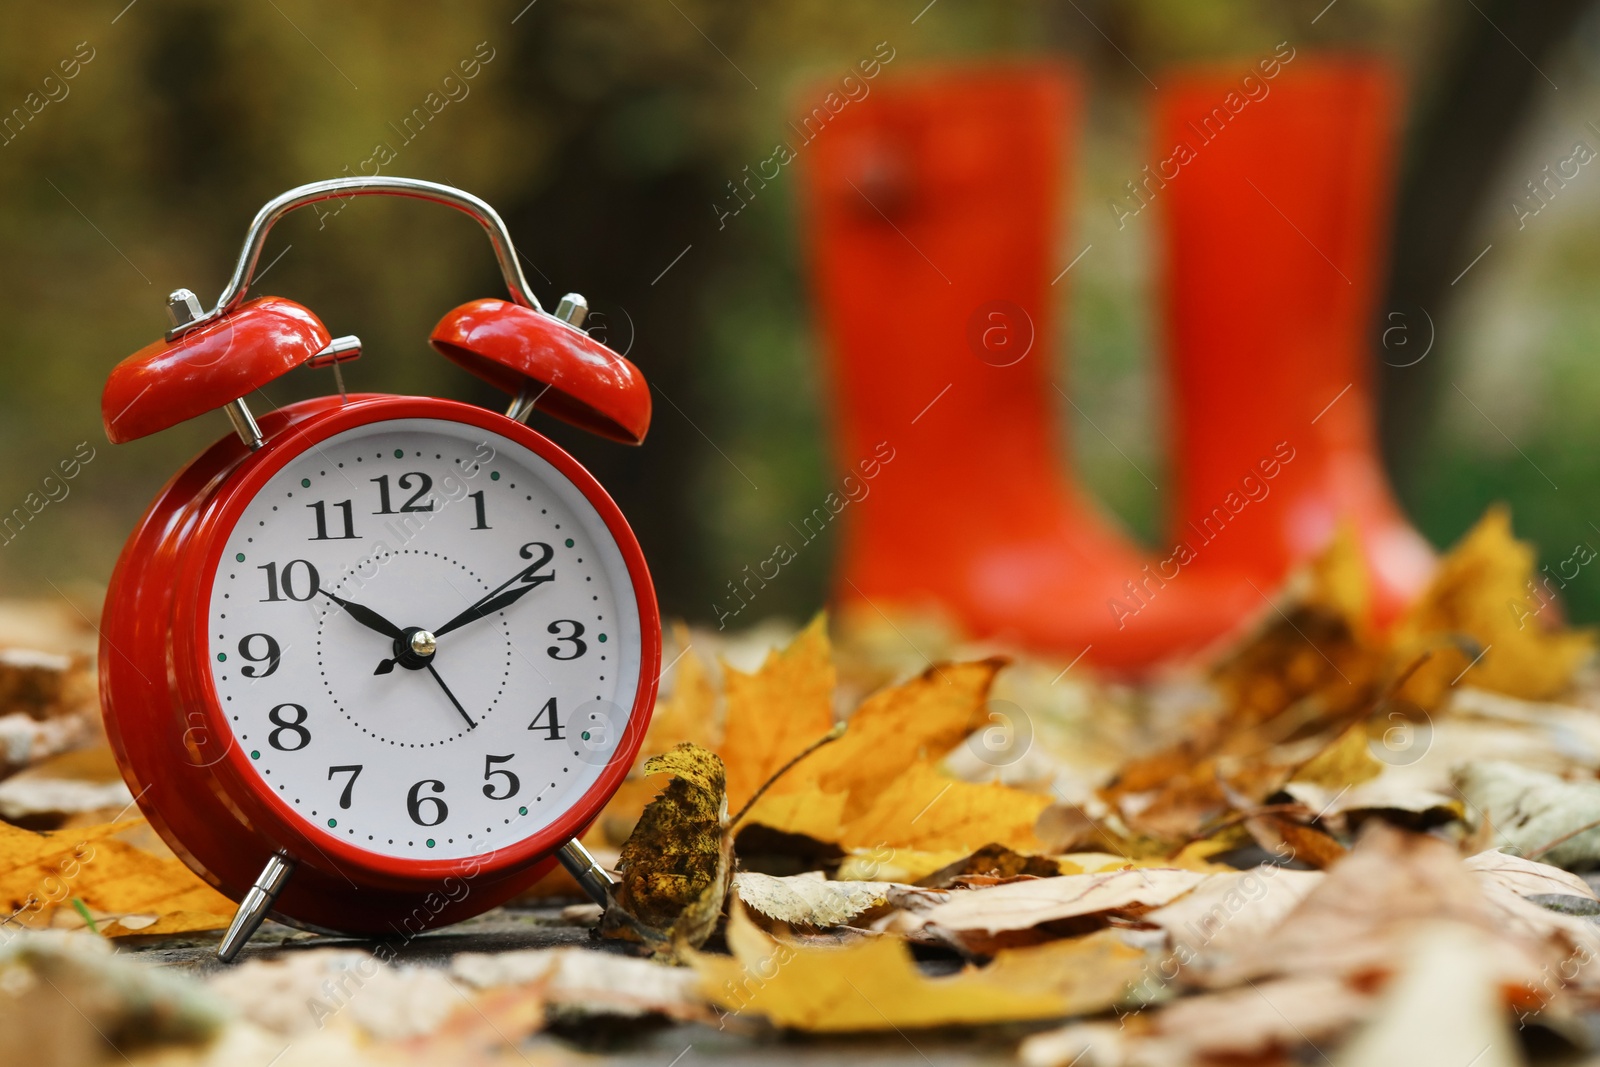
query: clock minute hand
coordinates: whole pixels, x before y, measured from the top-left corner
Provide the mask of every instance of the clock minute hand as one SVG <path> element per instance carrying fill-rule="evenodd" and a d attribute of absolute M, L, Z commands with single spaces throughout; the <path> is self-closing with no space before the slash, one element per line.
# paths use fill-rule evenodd
<path fill-rule="evenodd" d="M 554 580 L 554 573 L 542 574 L 534 573 L 549 563 L 554 553 L 550 545 L 540 542 L 530 542 L 519 549 L 523 559 L 533 559 L 535 549 L 540 550 L 536 560 L 434 631 L 435 636 L 442 635 L 478 619 L 503 609 L 540 584 Z M 521 588 L 510 590 L 518 581 L 525 583 Z"/>
<path fill-rule="evenodd" d="M 403 630 L 373 610 L 365 606 L 346 600 L 324 590 L 318 589 L 322 594 L 345 610 L 350 617 L 362 625 L 392 639 L 402 637 Z"/>
<path fill-rule="evenodd" d="M 480 601 L 434 631 L 436 637 L 441 636 L 476 620 L 493 614 L 510 606 L 541 583 L 536 583 L 496 594 Z"/>

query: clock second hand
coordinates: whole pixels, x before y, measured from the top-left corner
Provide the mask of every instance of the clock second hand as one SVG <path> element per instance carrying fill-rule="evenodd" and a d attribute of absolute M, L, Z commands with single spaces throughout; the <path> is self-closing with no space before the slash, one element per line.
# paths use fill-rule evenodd
<path fill-rule="evenodd" d="M 449 700 L 466 721 L 470 729 L 475 728 L 476 724 L 451 691 L 430 661 L 425 667 L 437 682 Z"/>

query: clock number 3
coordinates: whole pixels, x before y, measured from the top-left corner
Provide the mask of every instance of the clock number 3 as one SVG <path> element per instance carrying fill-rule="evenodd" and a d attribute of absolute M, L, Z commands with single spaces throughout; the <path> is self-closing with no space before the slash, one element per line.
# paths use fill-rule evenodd
<path fill-rule="evenodd" d="M 587 643 L 581 639 L 585 631 L 583 624 L 575 620 L 557 620 L 547 626 L 547 632 L 555 636 L 558 642 L 570 643 L 572 649 L 570 654 L 563 655 L 560 647 L 556 645 L 548 646 L 547 653 L 552 659 L 563 660 L 574 660 L 584 655 L 587 650 Z M 566 634 L 562 632 L 562 627 L 571 627 L 571 632 Z"/>
<path fill-rule="evenodd" d="M 339 798 L 339 808 L 348 810 L 351 806 L 353 787 L 363 768 L 363 765 L 344 765 L 329 767 L 328 777 L 331 781 L 336 774 L 346 773 L 350 775 L 344 786 Z"/>

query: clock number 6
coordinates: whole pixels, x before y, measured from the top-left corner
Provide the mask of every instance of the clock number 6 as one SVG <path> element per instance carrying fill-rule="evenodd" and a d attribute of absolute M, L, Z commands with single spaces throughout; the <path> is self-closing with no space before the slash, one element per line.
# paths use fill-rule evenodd
<path fill-rule="evenodd" d="M 563 660 L 574 660 L 584 655 L 587 650 L 587 643 L 581 639 L 585 631 L 583 625 L 575 620 L 557 620 L 547 626 L 547 632 L 556 636 L 557 642 L 569 642 L 572 646 L 571 655 L 562 655 L 559 647 L 554 645 L 547 647 L 547 653 L 552 659 Z M 571 633 L 563 635 L 561 628 L 571 626 Z"/>
<path fill-rule="evenodd" d="M 484 778 L 489 783 L 482 787 L 483 795 L 494 800 L 504 800 L 515 796 L 520 788 L 520 781 L 517 775 L 508 770 L 494 768 L 495 764 L 508 763 L 514 758 L 513 754 L 504 756 L 486 755 Z M 500 794 L 494 793 L 494 783 L 490 780 L 497 775 L 506 778 L 506 791 Z"/>
<path fill-rule="evenodd" d="M 349 809 L 351 805 L 353 787 L 363 768 L 363 765 L 330 766 L 328 773 L 328 777 L 331 781 L 336 774 L 347 773 L 351 775 L 345 784 L 340 796 L 339 805 L 340 809 Z"/>
<path fill-rule="evenodd" d="M 311 741 L 310 731 L 303 725 L 308 715 L 306 708 L 297 704 L 287 703 L 275 706 L 270 711 L 268 717 L 275 727 L 270 733 L 268 739 L 270 746 L 278 750 L 289 752 L 298 751 L 306 747 Z M 291 745 L 283 744 L 279 737 L 286 732 L 292 734 L 298 743 Z M 292 720 L 286 721 L 285 709 L 291 709 L 298 714 Z"/>
<path fill-rule="evenodd" d="M 445 788 L 444 783 L 438 780 L 423 780 L 412 786 L 407 797 L 407 810 L 412 821 L 418 825 L 428 827 L 437 826 L 448 817 L 448 807 L 442 799 L 436 796 L 419 796 L 419 792 L 427 786 L 432 793 L 442 793 Z M 426 802 L 434 805 L 433 813 L 435 817 L 430 820 L 423 820 L 421 808 Z"/>

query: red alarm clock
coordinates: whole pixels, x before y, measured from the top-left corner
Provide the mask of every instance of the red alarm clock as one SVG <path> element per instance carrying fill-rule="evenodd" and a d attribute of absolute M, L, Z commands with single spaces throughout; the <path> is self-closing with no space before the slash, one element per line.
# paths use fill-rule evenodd
<path fill-rule="evenodd" d="M 576 840 L 620 785 L 644 736 L 656 694 L 662 641 L 653 586 L 636 538 L 607 492 L 570 454 L 522 423 L 535 409 L 625 444 L 643 440 L 651 414 L 649 390 L 638 369 L 581 330 L 585 301 L 572 293 L 548 314 L 529 290 L 505 224 L 487 203 L 458 189 L 410 178 L 321 181 L 285 192 L 256 214 L 231 281 L 210 312 L 186 289 L 169 297 L 173 329 L 114 368 L 103 394 L 103 424 L 113 444 L 132 440 L 222 407 L 236 430 L 195 459 L 162 489 L 125 545 L 106 594 L 100 660 L 104 721 L 124 777 L 148 820 L 191 869 L 241 906 L 218 951 L 229 961 L 266 916 L 316 931 L 401 937 L 480 913 L 525 889 L 559 861 L 602 903 L 610 880 Z M 447 399 L 344 393 L 285 406 L 256 419 L 245 398 L 300 365 L 337 367 L 361 352 L 356 337 L 334 338 L 307 308 L 276 296 L 244 300 L 270 227 L 291 210 L 321 201 L 377 193 L 445 203 L 475 218 L 489 235 L 512 299 L 473 301 L 446 314 L 429 339 L 441 354 L 516 397 L 504 415 Z"/>

